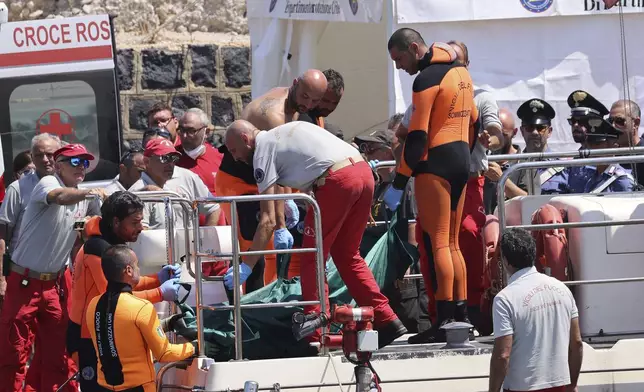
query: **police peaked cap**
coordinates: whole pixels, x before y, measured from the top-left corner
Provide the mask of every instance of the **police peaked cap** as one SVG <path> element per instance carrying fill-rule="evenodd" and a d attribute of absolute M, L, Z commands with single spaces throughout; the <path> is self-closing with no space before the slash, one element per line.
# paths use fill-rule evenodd
<path fill-rule="evenodd" d="M 552 120 L 555 116 L 555 112 L 551 105 L 539 98 L 533 98 L 523 103 L 517 111 L 517 115 L 521 120 L 523 125 L 550 125 Z"/>
<path fill-rule="evenodd" d="M 610 139 L 617 139 L 621 135 L 621 131 L 616 128 L 610 123 L 604 119 L 600 117 L 593 117 L 588 120 L 587 140 L 596 142 L 603 141 Z"/>
<path fill-rule="evenodd" d="M 569 95 L 567 102 L 571 110 L 571 116 L 575 117 L 592 116 L 594 115 L 603 117 L 609 114 L 609 110 L 600 102 L 590 94 L 588 92 L 581 90 L 577 90 Z"/>

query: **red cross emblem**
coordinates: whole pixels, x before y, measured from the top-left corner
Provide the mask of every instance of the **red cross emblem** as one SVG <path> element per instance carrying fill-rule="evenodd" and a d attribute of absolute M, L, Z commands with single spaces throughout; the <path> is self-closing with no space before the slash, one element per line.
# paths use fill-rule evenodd
<path fill-rule="evenodd" d="M 53 135 L 57 135 L 61 140 L 65 136 L 70 136 L 66 139 L 71 139 L 73 136 L 74 121 L 71 115 L 63 110 L 59 109 L 52 109 L 43 113 L 38 119 L 36 123 L 37 133 L 48 133 Z"/>

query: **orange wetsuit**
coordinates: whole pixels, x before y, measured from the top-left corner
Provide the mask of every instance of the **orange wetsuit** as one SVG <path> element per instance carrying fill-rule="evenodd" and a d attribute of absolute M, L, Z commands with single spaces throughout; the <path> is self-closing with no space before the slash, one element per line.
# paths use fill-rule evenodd
<path fill-rule="evenodd" d="M 459 248 L 458 239 L 464 200 L 464 191 L 469 174 L 470 145 L 472 137 L 471 129 L 478 116 L 473 100 L 473 84 L 467 69 L 455 61 L 457 55 L 447 44 L 435 43 L 430 47 L 428 52 L 419 62 L 420 73 L 413 83 L 413 111 L 406 140 L 403 149 L 403 154 L 394 183 L 394 188 L 403 189 L 411 175 L 415 176 L 415 194 L 418 206 L 418 218 L 423 230 L 423 239 L 434 275 L 435 299 L 444 303 L 466 300 L 466 269 L 463 257 Z M 445 319 L 452 317 L 453 307 L 447 305 L 444 312 Z"/>
<path fill-rule="evenodd" d="M 80 378 L 81 388 L 91 391 L 96 383 L 96 356 L 90 340 L 90 332 L 84 316 L 90 301 L 105 292 L 108 284 L 101 267 L 101 254 L 111 245 L 123 242 L 109 234 L 102 234 L 102 230 L 109 233 L 109 229 L 101 230 L 101 217 L 93 217 L 88 220 L 85 226 L 85 233 L 90 237 L 76 255 L 71 294 L 71 307 L 69 315 L 70 320 L 67 331 L 67 349 L 81 369 L 92 368 L 93 372 L 87 372 Z M 138 297 L 156 303 L 162 301 L 159 278 L 155 275 L 142 276 L 133 294 Z"/>
<path fill-rule="evenodd" d="M 90 300 L 85 316 L 92 342 L 97 354 L 99 364 L 97 371 L 99 385 L 111 391 L 138 390 L 145 392 L 156 391 L 154 359 L 160 362 L 171 362 L 186 359 L 194 354 L 193 344 L 170 344 L 162 329 L 156 311 L 151 302 L 132 295 L 132 287 L 122 283 L 110 282 L 105 293 Z"/>

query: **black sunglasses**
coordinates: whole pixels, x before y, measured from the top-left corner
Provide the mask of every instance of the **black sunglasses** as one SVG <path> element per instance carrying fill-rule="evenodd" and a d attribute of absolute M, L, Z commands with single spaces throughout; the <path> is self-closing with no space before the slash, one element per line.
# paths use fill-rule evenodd
<path fill-rule="evenodd" d="M 607 121 L 612 124 L 622 127 L 626 125 L 626 118 L 622 117 L 608 117 Z"/>
<path fill-rule="evenodd" d="M 176 163 L 180 158 L 180 156 L 176 154 L 168 154 L 164 155 L 158 156 L 159 162 L 163 164 L 172 163 Z"/>
<path fill-rule="evenodd" d="M 87 159 L 76 157 L 72 157 L 72 158 L 61 160 L 64 162 L 69 162 L 70 165 L 75 168 L 81 165 L 86 169 L 89 168 L 90 164 L 89 160 Z"/>

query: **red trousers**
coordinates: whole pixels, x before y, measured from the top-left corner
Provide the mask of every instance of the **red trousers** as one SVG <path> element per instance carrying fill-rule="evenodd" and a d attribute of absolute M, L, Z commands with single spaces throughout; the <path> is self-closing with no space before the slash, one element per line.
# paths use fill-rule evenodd
<path fill-rule="evenodd" d="M 37 343 L 33 363 L 28 372 L 26 390 L 53 392 L 77 371 L 66 354 L 66 331 L 68 320 L 68 302 L 71 286 L 68 276 L 64 276 L 58 281 L 42 281 L 29 278 L 29 283 L 25 288 L 21 283 L 24 277 L 12 271 L 7 278 L 7 290 L 6 299 L 0 315 L 0 392 L 17 392 L 23 390 L 24 368 L 30 353 L 34 336 Z M 69 382 L 63 390 L 70 392 L 78 391 L 76 382 Z M 61 304 L 61 293 L 64 293 L 65 299 Z"/>
<path fill-rule="evenodd" d="M 481 232 L 486 220 L 483 203 L 483 188 L 485 177 L 481 176 L 471 178 L 467 183 L 461 228 L 459 236 L 459 241 L 461 249 L 467 268 L 467 284 L 468 306 L 479 306 L 481 297 L 484 291 L 483 283 L 484 265 L 484 247 Z"/>
<path fill-rule="evenodd" d="M 375 309 L 375 327 L 389 323 L 397 318 L 386 297 L 382 294 L 372 273 L 365 261 L 360 255 L 359 246 L 369 218 L 374 189 L 374 179 L 369 165 L 362 161 L 335 171 L 330 171 L 323 184 L 315 190 L 315 197 L 321 212 L 324 261 L 331 255 L 337 269 L 349 292 L 359 306 L 370 306 Z M 301 283 L 303 300 L 308 301 L 319 300 L 316 281 L 316 254 L 306 253 L 301 256 Z M 315 248 L 314 212 L 309 207 L 304 224 L 303 248 Z M 305 306 L 305 313 L 319 312 L 319 306 Z M 325 278 L 325 298 L 328 314 L 328 286 Z M 320 339 L 319 331 L 311 340 Z"/>
<path fill-rule="evenodd" d="M 484 177 L 474 177 L 467 182 L 463 213 L 463 218 L 459 235 L 459 243 L 467 268 L 467 284 L 468 306 L 479 306 L 484 289 L 483 281 L 484 265 L 484 250 L 481 232 L 486 218 L 483 208 L 483 191 Z M 429 314 L 433 323 L 436 319 L 436 314 L 433 283 L 432 277 L 434 273 L 430 268 L 427 251 L 424 245 L 422 228 L 417 219 L 415 234 L 416 240 L 419 245 L 420 258 L 419 263 L 429 301 Z"/>

